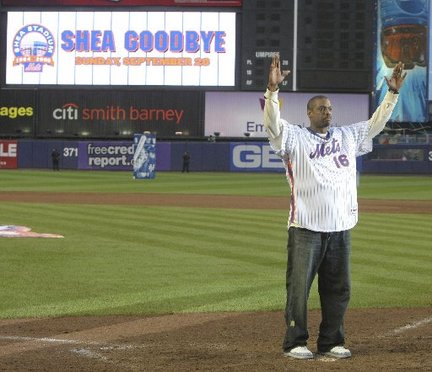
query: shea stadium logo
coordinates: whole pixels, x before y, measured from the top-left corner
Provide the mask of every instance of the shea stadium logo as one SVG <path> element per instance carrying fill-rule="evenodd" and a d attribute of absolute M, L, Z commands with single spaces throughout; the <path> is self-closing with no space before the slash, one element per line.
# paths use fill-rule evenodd
<path fill-rule="evenodd" d="M 25 26 L 18 31 L 13 40 L 13 50 L 15 57 L 13 64 L 15 66 L 22 64 L 25 72 L 42 72 L 44 65 L 54 66 L 53 56 L 55 48 L 55 41 L 51 32 L 43 26 L 35 24 Z"/>

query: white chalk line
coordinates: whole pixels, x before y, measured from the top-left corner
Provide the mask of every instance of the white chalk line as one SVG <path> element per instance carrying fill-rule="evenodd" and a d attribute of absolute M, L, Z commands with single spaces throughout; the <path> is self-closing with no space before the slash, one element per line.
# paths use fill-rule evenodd
<path fill-rule="evenodd" d="M 0 336 L 0 340 L 25 341 L 32 341 L 46 343 L 70 344 L 81 345 L 92 345 L 96 346 L 101 345 L 106 345 L 106 343 L 95 342 L 89 341 L 85 341 L 70 339 L 64 339 L 41 337 L 15 336 Z M 127 345 L 129 344 L 120 345 L 113 344 L 110 346 L 101 346 L 100 349 L 103 350 L 110 350 L 115 349 L 119 350 L 126 349 L 137 348 L 137 345 Z"/>
<path fill-rule="evenodd" d="M 316 353 L 318 354 L 315 354 L 314 360 L 321 362 L 336 362 L 338 359 L 330 357 L 320 354 Z"/>
<path fill-rule="evenodd" d="M 20 341 L 53 344 L 81 345 L 89 347 L 83 347 L 70 349 L 69 351 L 82 357 L 100 360 L 106 362 L 111 362 L 107 357 L 97 352 L 90 349 L 91 346 L 95 347 L 101 351 L 124 350 L 137 348 L 140 347 L 136 345 L 124 344 L 110 344 L 96 342 L 76 340 L 72 339 L 63 339 L 43 337 L 13 336 L 0 336 L 0 340 Z"/>
<path fill-rule="evenodd" d="M 77 348 L 69 350 L 72 352 L 82 357 L 101 360 L 107 362 L 109 361 L 107 357 L 91 350 L 84 348 Z"/>
<path fill-rule="evenodd" d="M 406 325 L 392 330 L 381 336 L 381 337 L 390 336 L 394 335 L 401 334 L 408 331 L 419 328 L 428 324 L 432 322 L 432 316 L 423 319 L 416 322 L 412 323 Z"/>
<path fill-rule="evenodd" d="M 52 343 L 71 344 L 80 344 L 84 343 L 82 341 L 66 339 L 59 339 L 42 337 L 42 338 L 31 337 L 23 336 L 0 336 L 0 340 L 24 341 L 32 341 L 48 343 Z M 85 343 L 88 344 L 88 342 Z"/>
<path fill-rule="evenodd" d="M 78 347 L 68 350 L 72 353 L 84 358 L 99 360 L 108 363 L 114 363 L 109 358 L 96 351 L 91 350 L 90 348 L 84 346 L 96 346 L 98 350 L 102 351 L 123 350 L 138 348 L 140 346 L 127 344 L 121 345 L 112 344 L 112 345 L 103 344 L 98 342 L 85 341 L 70 339 L 63 339 L 43 337 L 13 336 L 0 336 L 0 340 L 23 341 L 38 342 L 52 344 L 82 345 L 85 347 Z M 321 362 L 335 362 L 337 359 L 329 357 L 316 353 L 313 360 Z"/>

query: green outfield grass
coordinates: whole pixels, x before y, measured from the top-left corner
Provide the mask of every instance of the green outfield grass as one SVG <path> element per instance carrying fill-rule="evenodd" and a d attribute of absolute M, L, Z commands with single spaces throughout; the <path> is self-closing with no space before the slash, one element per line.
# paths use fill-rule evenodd
<path fill-rule="evenodd" d="M 284 288 L 286 256 L 286 210 L 243 210 L 235 209 L 27 203 L 3 202 L 0 206 L 0 224 L 30 225 L 34 231 L 64 234 L 65 239 L 0 239 L 0 276 L 2 284 L 0 308 L 0 317 L 129 314 L 156 314 L 184 312 L 282 310 L 284 306 Z M 410 307 L 431 306 L 432 212 L 427 215 L 362 213 L 358 225 L 353 232 L 353 251 L 352 262 L 353 294 L 350 307 Z M 45 171 L 2 171 L 0 175 L 0 191 L 95 192 L 149 192 L 211 194 L 264 195 L 276 196 L 289 194 L 282 174 L 174 173 L 158 173 L 156 180 L 134 181 L 128 172 L 89 172 L 67 171 L 56 173 Z M 432 177 L 387 177 L 363 176 L 359 193 L 363 198 L 417 199 L 432 200 Z M 318 298 L 314 287 L 310 301 L 311 308 L 319 307 Z"/>
<path fill-rule="evenodd" d="M 0 191 L 36 191 L 59 192 L 77 192 L 156 193 L 209 194 L 282 196 L 290 194 L 285 177 L 280 173 L 271 174 L 249 173 L 194 173 L 184 174 L 177 172 L 159 172 L 154 180 L 133 180 L 130 172 L 80 171 L 67 171 L 55 172 L 43 170 L 38 171 L 28 170 L 1 170 Z M 360 198 L 426 200 L 432 199 L 432 177 L 424 176 L 361 176 L 359 192 Z"/>

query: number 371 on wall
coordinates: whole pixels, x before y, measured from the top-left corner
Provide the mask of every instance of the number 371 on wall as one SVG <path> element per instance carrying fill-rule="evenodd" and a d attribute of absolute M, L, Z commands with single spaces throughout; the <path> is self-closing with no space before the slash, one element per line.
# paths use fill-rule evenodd
<path fill-rule="evenodd" d="M 78 148 L 74 147 L 65 147 L 63 150 L 63 157 L 77 157 L 78 155 Z"/>

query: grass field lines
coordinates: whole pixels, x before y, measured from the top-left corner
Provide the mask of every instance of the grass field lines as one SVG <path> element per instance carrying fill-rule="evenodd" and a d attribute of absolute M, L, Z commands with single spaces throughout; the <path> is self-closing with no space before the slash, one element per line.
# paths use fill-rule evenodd
<path fill-rule="evenodd" d="M 274 309 L 280 306 L 283 289 L 280 284 L 284 277 L 285 255 L 284 248 L 286 233 L 279 239 L 272 234 L 264 238 L 260 231 L 272 231 L 273 224 L 282 216 L 272 216 L 271 212 L 254 213 L 244 210 L 193 209 L 167 208 L 26 204 L 4 203 L 3 208 L 8 214 L 22 216 L 17 223 L 24 224 L 31 223 L 35 231 L 50 231 L 65 234 L 65 240 L 7 240 L 6 244 L 8 253 L 17 255 L 16 267 L 10 266 L 5 270 L 25 278 L 16 282 L 21 289 L 22 297 L 10 294 L 10 301 L 4 301 L 0 307 L 4 316 L 30 316 L 40 311 L 44 312 L 68 314 L 85 313 L 116 313 L 124 311 L 131 313 L 142 313 L 182 311 L 208 311 L 216 308 L 220 311 L 239 308 L 250 310 L 256 309 L 257 303 L 265 309 Z M 36 306 L 17 307 L 10 313 L 13 301 L 28 303 L 29 299 Z M 30 276 L 39 282 L 38 296 L 31 295 L 34 289 Z M 106 300 L 115 294 L 116 303 Z M 268 296 L 273 292 L 277 294 L 270 302 Z M 162 299 L 158 301 L 158 292 L 164 292 Z"/>
<path fill-rule="evenodd" d="M 72 228 L 72 235 L 87 228 L 89 234 L 116 240 L 127 241 L 134 241 L 145 232 L 146 242 L 163 239 L 170 239 L 172 243 L 180 243 L 182 237 L 186 236 L 188 240 L 205 243 L 202 248 L 211 250 L 218 246 L 224 246 L 229 248 L 230 243 L 236 245 L 244 245 L 245 252 L 251 249 L 244 242 L 250 240 L 253 246 L 261 247 L 262 252 L 273 252 L 279 249 L 275 246 L 280 237 L 285 235 L 284 211 L 261 211 L 237 210 L 152 207 L 77 206 L 41 205 L 34 204 L 23 205 L 12 208 L 20 214 L 25 214 L 32 220 L 44 217 L 46 218 L 49 211 L 53 211 L 52 221 L 68 221 L 66 227 L 62 225 L 62 230 Z M 279 230 L 276 235 L 274 230 Z M 263 231 L 268 231 L 264 235 Z"/>
<path fill-rule="evenodd" d="M 415 253 L 409 258 L 401 256 L 394 256 L 390 251 L 377 253 L 364 250 L 360 253 L 355 252 L 353 255 L 354 264 L 359 266 L 363 265 L 371 270 L 375 270 L 377 268 L 382 268 L 382 263 L 385 259 L 385 268 L 381 271 L 389 270 L 392 272 L 396 272 L 402 269 L 404 273 L 411 274 L 415 277 L 422 274 L 429 274 L 430 265 L 430 261 L 423 259 L 420 255 L 415 257 Z M 414 278 L 415 281 L 424 282 L 425 278 Z M 402 279 L 409 279 L 405 275 Z"/>
<path fill-rule="evenodd" d="M 373 306 L 378 307 L 432 306 L 432 294 L 430 290 L 432 279 L 431 265 L 432 261 L 432 234 L 430 228 L 432 221 L 432 215 L 414 215 L 376 214 L 364 213 L 358 225 L 353 232 L 352 272 L 353 282 L 353 295 L 352 306 L 367 307 Z"/>
<path fill-rule="evenodd" d="M 237 195 L 253 195 L 280 196 L 289 195 L 289 189 L 284 176 L 280 174 L 260 174 L 248 173 L 244 174 L 228 173 L 195 173 L 183 174 L 175 172 L 159 172 L 154 180 L 133 180 L 132 175 L 127 172 L 111 172 L 65 171 L 57 172 L 28 170 L 24 171 L 16 171 L 2 170 L 2 181 L 0 185 L 0 191 L 35 191 L 58 192 L 105 192 L 128 193 L 165 193 L 188 194 Z"/>
<path fill-rule="evenodd" d="M 400 214 L 380 214 L 363 213 L 358 224 L 353 231 L 354 241 L 359 243 L 368 250 L 378 253 L 382 252 L 395 257 L 408 258 L 412 256 L 427 260 L 432 260 L 432 231 L 430 227 L 432 224 L 432 215 Z"/>
<path fill-rule="evenodd" d="M 265 283 L 254 287 L 243 285 L 222 285 L 218 286 L 192 281 L 186 286 L 180 287 L 167 287 L 162 291 L 157 289 L 147 288 L 146 280 L 140 280 L 140 289 L 121 291 L 112 290 L 91 295 L 82 292 L 80 296 L 72 296 L 65 298 L 46 296 L 41 297 L 39 302 L 31 298 L 20 307 L 15 304 L 9 308 L 2 306 L 2 318 L 53 316 L 102 315 L 143 315 L 178 313 L 225 311 L 232 308 L 236 311 L 255 311 L 258 305 L 262 310 L 279 310 L 280 305 L 283 301 L 283 289 L 273 284 Z M 270 295 L 273 301 L 268 301 Z"/>
<path fill-rule="evenodd" d="M 46 170 L 1 170 L 2 179 L 0 185 L 0 191 L 35 191 L 58 192 L 105 192 L 128 193 L 166 193 L 189 194 L 238 195 L 277 196 L 284 196 L 289 197 L 289 189 L 284 175 L 280 173 L 204 173 L 206 172 L 183 174 L 176 172 L 159 172 L 154 180 L 133 180 L 129 172 L 81 171 L 68 171 L 54 172 Z M 362 175 L 358 192 L 360 198 L 381 199 L 431 200 L 432 176 L 388 176 Z"/>
<path fill-rule="evenodd" d="M 432 186 L 432 177 L 428 176 L 397 176 L 393 175 L 387 176 L 366 175 L 361 177 L 358 193 L 360 198 L 380 199 L 394 199 L 417 200 L 430 200 L 432 196 L 431 194 Z"/>
<path fill-rule="evenodd" d="M 2 203 L 2 218 L 11 218 L 10 223 L 31 225 L 35 231 L 65 234 L 65 240 L 2 240 L 3 250 L 10 259 L 1 265 L 4 282 L 12 283 L 0 307 L 0 314 L 7 317 L 20 316 L 128 313 L 133 314 L 166 312 L 280 310 L 284 303 L 284 282 L 286 258 L 286 211 L 247 210 L 125 206 Z M 387 306 L 430 306 L 430 298 L 426 297 L 430 280 L 429 265 L 431 252 L 428 237 L 431 216 L 370 214 L 365 213 L 353 234 L 352 274 L 354 295 L 350 307 Z M 315 282 L 310 297 L 310 308 L 320 307 Z M 393 228 L 400 225 L 400 221 L 404 222 L 404 230 Z M 39 284 L 36 290 L 34 280 Z"/>

